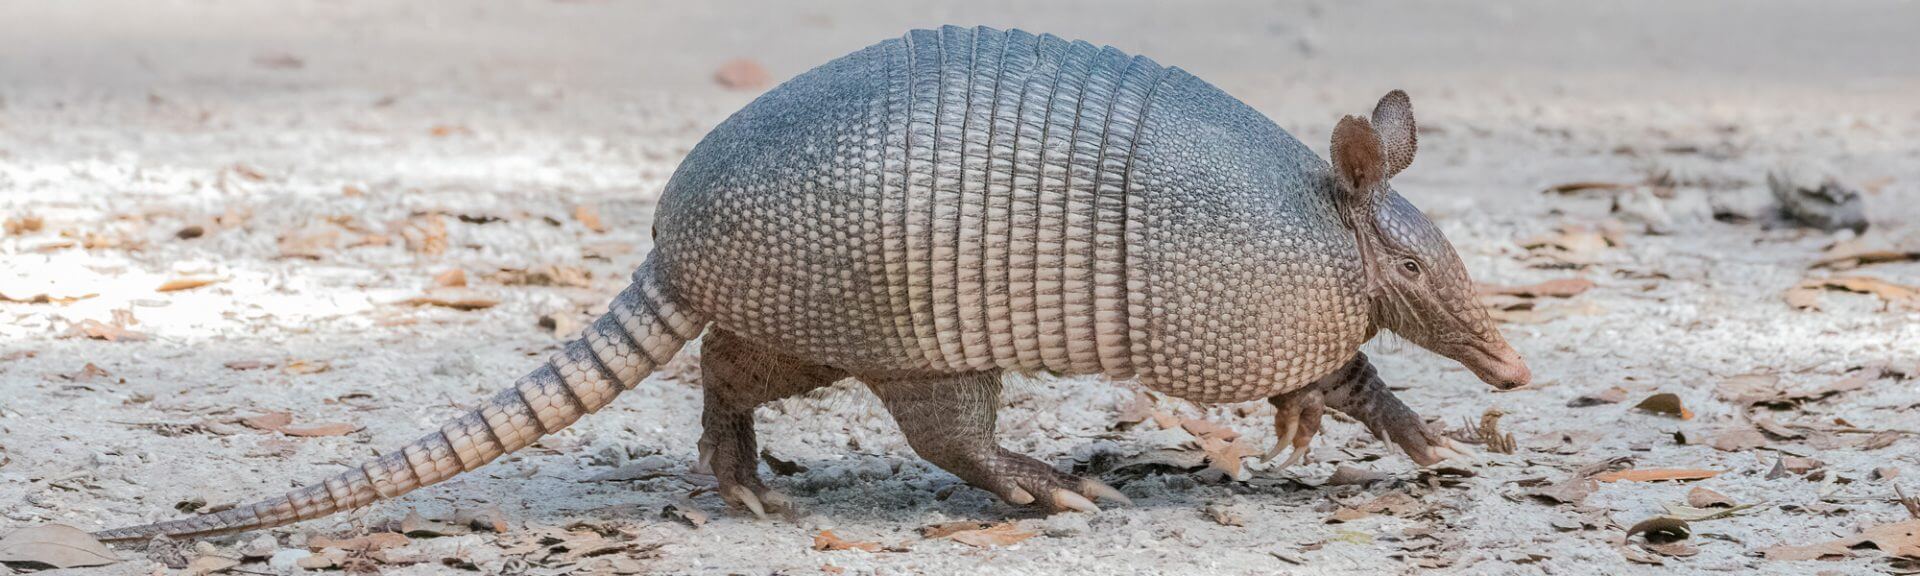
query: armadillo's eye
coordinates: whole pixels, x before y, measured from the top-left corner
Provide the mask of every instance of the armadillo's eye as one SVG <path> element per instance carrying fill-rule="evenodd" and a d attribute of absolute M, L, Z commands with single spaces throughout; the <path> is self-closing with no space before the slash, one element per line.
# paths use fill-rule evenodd
<path fill-rule="evenodd" d="M 1420 268 L 1418 264 L 1410 259 L 1402 262 L 1401 267 L 1403 272 L 1409 277 L 1416 277 L 1420 272 Z"/>

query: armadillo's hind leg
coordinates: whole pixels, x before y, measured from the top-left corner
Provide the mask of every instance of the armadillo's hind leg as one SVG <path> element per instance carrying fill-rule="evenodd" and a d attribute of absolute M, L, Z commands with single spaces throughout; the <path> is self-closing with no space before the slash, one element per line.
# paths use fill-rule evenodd
<path fill-rule="evenodd" d="M 704 394 L 703 435 L 699 443 L 700 459 L 695 470 L 711 472 L 717 479 L 721 496 L 732 506 L 745 509 L 763 517 L 767 509 L 784 507 L 786 498 L 768 489 L 758 475 L 759 456 L 753 416 L 754 409 L 762 404 L 814 390 L 846 377 L 845 373 L 832 368 L 807 363 L 756 344 L 716 327 L 702 339 L 701 358 Z"/>
<path fill-rule="evenodd" d="M 1034 504 L 1053 511 L 1072 510 L 1095 512 L 1094 498 L 1128 503 L 1126 495 L 1103 483 L 1062 473 L 1042 461 L 1001 448 L 994 435 L 1001 385 L 997 372 L 908 378 L 862 378 L 881 399 L 918 455 L 973 485 L 1015 504 Z"/>

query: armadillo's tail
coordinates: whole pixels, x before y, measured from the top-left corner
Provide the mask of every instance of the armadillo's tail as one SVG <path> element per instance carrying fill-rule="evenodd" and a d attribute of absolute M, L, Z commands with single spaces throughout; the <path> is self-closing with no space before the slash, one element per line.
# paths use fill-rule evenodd
<path fill-rule="evenodd" d="M 198 537 L 273 527 L 360 507 L 381 499 L 393 498 L 479 467 L 561 429 L 609 404 L 615 396 L 633 387 L 669 360 L 704 328 L 704 321 L 690 310 L 672 303 L 648 262 L 635 275 L 635 281 L 610 304 L 608 312 L 544 364 L 481 406 L 402 448 L 321 482 L 276 497 L 212 514 L 93 533 L 102 541 L 144 540 L 155 536 Z"/>

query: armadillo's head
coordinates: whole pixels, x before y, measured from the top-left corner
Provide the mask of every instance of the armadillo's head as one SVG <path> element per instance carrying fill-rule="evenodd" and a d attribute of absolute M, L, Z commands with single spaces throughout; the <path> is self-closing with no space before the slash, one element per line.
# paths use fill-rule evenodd
<path fill-rule="evenodd" d="M 1531 375 L 1525 361 L 1503 338 L 1477 299 L 1474 284 L 1450 243 L 1433 223 L 1389 186 L 1388 179 L 1411 163 L 1417 143 L 1410 102 L 1405 93 L 1397 90 L 1384 96 L 1369 119 L 1348 115 L 1337 124 L 1331 141 L 1333 191 L 1349 228 L 1355 232 L 1367 278 L 1374 327 L 1386 329 L 1422 347 L 1462 363 L 1484 381 L 1503 390 L 1528 385 Z"/>

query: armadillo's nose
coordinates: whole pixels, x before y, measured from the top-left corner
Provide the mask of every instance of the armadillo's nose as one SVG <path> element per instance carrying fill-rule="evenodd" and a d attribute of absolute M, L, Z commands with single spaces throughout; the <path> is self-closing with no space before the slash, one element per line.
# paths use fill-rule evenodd
<path fill-rule="evenodd" d="M 1528 385 L 1531 381 L 1531 371 L 1521 355 L 1502 340 L 1487 348 L 1475 347 L 1462 362 L 1483 381 L 1501 390 L 1511 390 Z"/>

